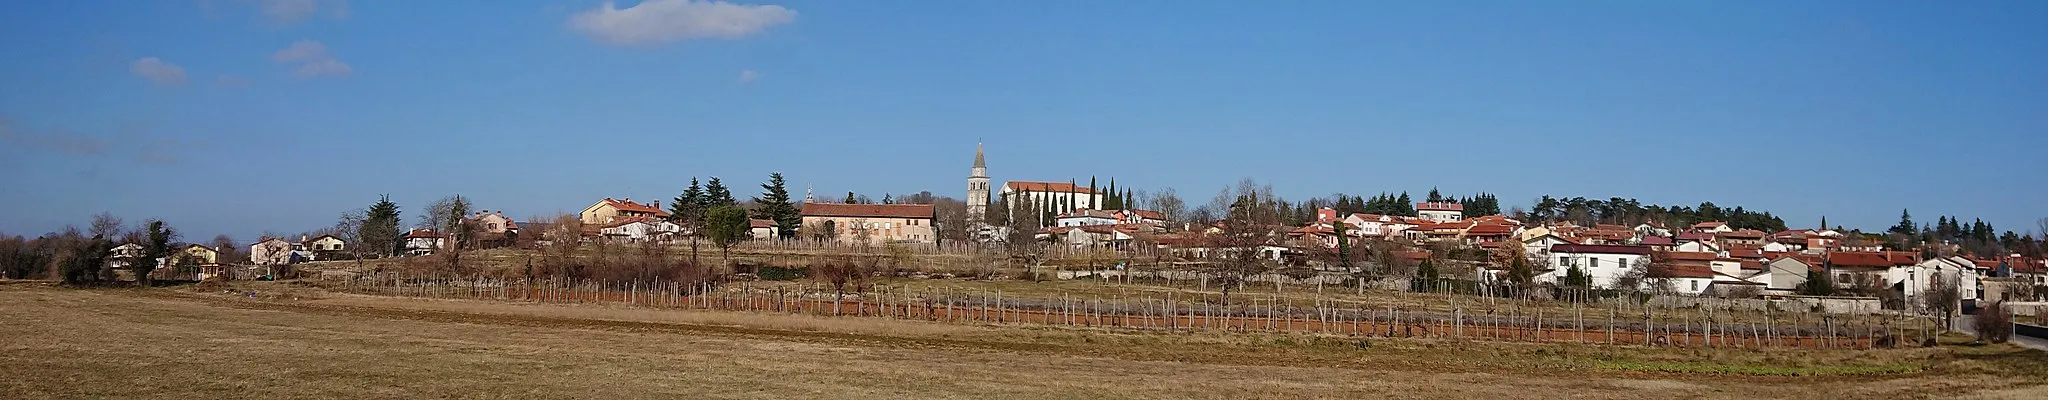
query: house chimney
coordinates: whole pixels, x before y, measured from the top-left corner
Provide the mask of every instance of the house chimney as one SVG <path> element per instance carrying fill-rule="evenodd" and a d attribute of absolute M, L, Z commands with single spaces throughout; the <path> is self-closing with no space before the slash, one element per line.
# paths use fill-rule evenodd
<path fill-rule="evenodd" d="M 652 207 L 658 209 L 660 208 L 660 200 L 656 200 L 652 202 Z"/>

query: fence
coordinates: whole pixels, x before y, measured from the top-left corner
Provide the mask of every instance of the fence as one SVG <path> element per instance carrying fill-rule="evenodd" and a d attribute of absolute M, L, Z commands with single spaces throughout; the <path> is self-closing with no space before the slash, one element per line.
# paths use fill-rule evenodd
<path fill-rule="evenodd" d="M 1763 311 L 1757 315 L 1705 308 L 1683 312 L 1652 313 L 1650 308 L 1625 309 L 1615 302 L 1604 308 L 1574 305 L 1570 314 L 1542 307 L 1460 304 L 1453 296 L 1442 310 L 1405 303 L 1370 304 L 1318 298 L 1310 306 L 1259 294 L 1236 294 L 1226 302 L 1216 296 L 1182 295 L 1036 298 L 1007 295 L 1001 292 L 901 286 L 875 286 L 875 290 L 845 294 L 820 286 L 762 285 L 743 283 L 720 285 L 687 285 L 675 283 L 642 283 L 500 280 L 485 278 L 459 279 L 389 275 L 363 275 L 344 280 L 336 289 L 350 292 L 409 297 L 499 300 L 550 303 L 604 303 L 648 307 L 940 321 L 944 322 L 1054 325 L 1173 331 L 1264 332 L 1347 335 L 1365 337 L 1420 337 L 1471 340 L 1764 348 L 1865 348 L 1894 345 L 1898 334 L 1912 332 L 1884 318 L 1847 318 L 1826 314 Z"/>
<path fill-rule="evenodd" d="M 988 256 L 1003 258 L 1011 255 L 1010 250 L 1002 243 L 951 242 L 935 243 L 905 243 L 863 244 L 852 241 L 832 240 L 791 239 L 787 240 L 758 240 L 741 242 L 734 249 L 759 252 L 819 253 L 854 255 L 889 255 L 896 250 L 909 255 L 932 256 Z M 1093 255 L 1102 255 L 1108 258 L 1136 260 L 1150 260 L 1160 255 L 1158 248 L 1147 246 L 1129 246 L 1115 249 L 1083 246 L 1079 247 L 1059 244 L 1041 244 L 1036 250 L 1039 255 L 1046 259 L 1084 258 Z"/>

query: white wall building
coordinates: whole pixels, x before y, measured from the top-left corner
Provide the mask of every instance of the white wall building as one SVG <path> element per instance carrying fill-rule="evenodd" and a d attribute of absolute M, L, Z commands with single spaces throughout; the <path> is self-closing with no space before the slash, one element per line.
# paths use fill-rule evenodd
<path fill-rule="evenodd" d="M 1462 204 L 1450 202 L 1421 202 L 1414 205 L 1419 217 L 1436 222 L 1453 222 L 1463 220 L 1463 208 Z"/>
<path fill-rule="evenodd" d="M 1646 246 L 1558 244 L 1551 247 L 1547 260 L 1552 270 L 1536 278 L 1540 281 L 1561 284 L 1571 268 L 1577 268 L 1585 272 L 1590 279 L 1593 286 L 1606 288 L 1611 287 L 1620 276 L 1640 262 L 1646 262 L 1651 250 Z"/>

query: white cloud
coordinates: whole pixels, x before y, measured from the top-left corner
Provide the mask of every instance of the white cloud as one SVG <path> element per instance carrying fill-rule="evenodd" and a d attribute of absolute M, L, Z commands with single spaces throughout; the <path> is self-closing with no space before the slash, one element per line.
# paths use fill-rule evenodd
<path fill-rule="evenodd" d="M 163 61 L 154 57 L 144 57 L 131 63 L 131 72 L 137 76 L 145 78 L 158 85 L 165 86 L 173 86 L 182 85 L 187 82 L 187 75 L 183 68 Z"/>
<path fill-rule="evenodd" d="M 352 67 L 330 55 L 326 46 L 320 42 L 309 40 L 300 40 L 285 48 L 273 54 L 272 59 L 277 62 L 288 64 L 297 64 L 294 75 L 301 78 L 309 78 L 325 76 L 344 76 L 352 74 Z"/>
<path fill-rule="evenodd" d="M 274 53 L 273 60 L 280 62 L 299 62 L 314 61 L 330 58 L 325 45 L 316 41 L 302 39 L 295 42 L 286 48 Z"/>
<path fill-rule="evenodd" d="M 604 2 L 600 7 L 579 13 L 571 17 L 568 24 L 572 28 L 600 42 L 618 45 L 646 45 L 701 38 L 737 38 L 756 34 L 774 26 L 791 22 L 797 14 L 794 10 L 774 5 L 744 5 L 718 1 L 678 0 L 646 0 L 631 7 L 619 9 L 610 1 Z"/>
<path fill-rule="evenodd" d="M 308 78 L 326 76 L 344 76 L 352 74 L 352 68 L 347 64 L 331 59 L 326 59 L 303 64 L 294 73 L 294 75 L 303 78 Z"/>
<path fill-rule="evenodd" d="M 739 73 L 738 80 L 741 83 L 752 83 L 760 77 L 760 73 L 750 69 L 743 70 Z"/>

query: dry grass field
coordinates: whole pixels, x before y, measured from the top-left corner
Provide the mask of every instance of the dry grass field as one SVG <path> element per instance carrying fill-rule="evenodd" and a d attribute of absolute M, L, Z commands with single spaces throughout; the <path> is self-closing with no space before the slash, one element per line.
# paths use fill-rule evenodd
<path fill-rule="evenodd" d="M 1869 351 L 1673 349 L 1375 339 L 1363 348 L 1355 338 L 1293 335 L 1148 333 L 1077 328 L 952 325 L 910 321 L 492 302 L 404 299 L 330 293 L 286 284 L 174 289 L 64 289 L 37 283 L 0 283 L 0 391 L 8 398 L 675 398 L 1605 398 L 2048 398 L 2048 355 L 2001 345 Z"/>

